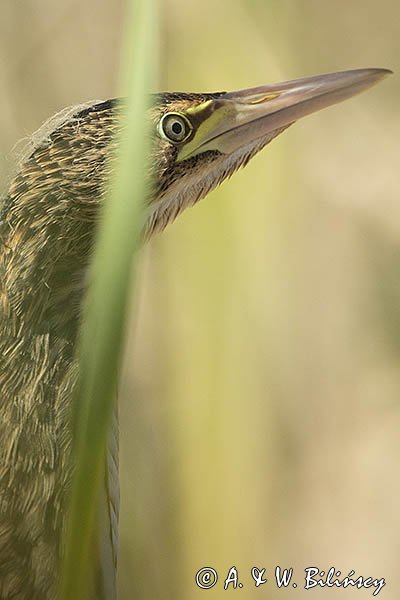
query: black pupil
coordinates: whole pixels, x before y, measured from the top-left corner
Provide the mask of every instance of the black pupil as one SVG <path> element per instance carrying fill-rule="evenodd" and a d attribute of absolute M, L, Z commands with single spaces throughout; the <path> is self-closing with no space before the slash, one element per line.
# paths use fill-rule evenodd
<path fill-rule="evenodd" d="M 175 121 L 172 126 L 172 131 L 177 135 L 181 134 L 183 130 L 183 127 L 181 123 L 177 121 Z"/>

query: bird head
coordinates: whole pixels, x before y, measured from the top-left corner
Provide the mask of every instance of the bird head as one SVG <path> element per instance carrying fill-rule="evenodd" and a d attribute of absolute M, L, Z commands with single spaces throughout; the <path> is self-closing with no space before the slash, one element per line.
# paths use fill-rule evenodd
<path fill-rule="evenodd" d="M 302 117 L 355 95 L 377 82 L 391 71 L 383 69 L 359 69 L 251 88 L 233 92 L 221 92 L 209 94 L 165 93 L 157 96 L 151 112 L 154 135 L 153 176 L 155 184 L 148 222 L 148 233 L 161 230 L 185 208 L 194 204 L 240 167 L 245 165 L 256 153 L 290 125 Z"/>

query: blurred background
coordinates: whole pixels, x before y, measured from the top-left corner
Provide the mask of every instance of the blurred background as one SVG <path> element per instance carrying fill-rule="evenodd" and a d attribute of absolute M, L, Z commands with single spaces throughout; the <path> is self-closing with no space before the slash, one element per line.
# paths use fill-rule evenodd
<path fill-rule="evenodd" d="M 137 288 L 132 303 L 126 358 L 121 381 L 121 552 L 119 576 L 122 600 L 222 598 L 223 581 L 234 564 L 244 587 L 235 593 L 247 598 L 276 598 L 276 587 L 272 581 L 256 590 L 250 576 L 251 567 L 265 568 L 269 580 L 276 566 L 294 567 L 297 599 L 305 598 L 303 569 L 310 566 L 385 579 L 384 598 L 397 600 L 400 587 L 399 435 L 400 419 L 400 284 L 399 79 L 396 75 L 354 99 L 303 120 L 279 137 L 238 174 L 148 244 L 141 258 Z M 324 2 L 317 0 L 162 0 L 161 5 L 160 89 L 191 91 L 229 90 L 350 68 L 379 66 L 399 71 L 400 6 L 396 0 L 363 0 Z M 115 96 L 124 8 L 124 0 L 39 0 L 2 0 L 0 7 L 0 185 L 3 192 L 18 161 L 19 141 L 34 132 L 44 120 L 67 105 Z M 208 593 L 195 587 L 195 573 L 203 566 L 215 567 L 220 581 Z M 332 598 L 371 597 L 372 589 L 319 591 Z M 284 598 L 292 597 L 292 587 L 278 592 Z"/>

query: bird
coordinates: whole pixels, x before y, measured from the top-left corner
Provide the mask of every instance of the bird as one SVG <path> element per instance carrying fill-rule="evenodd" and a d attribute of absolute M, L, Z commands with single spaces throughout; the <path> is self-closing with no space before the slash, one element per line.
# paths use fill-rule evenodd
<path fill-rule="evenodd" d="M 100 207 L 106 199 L 108 183 L 115 167 L 114 154 L 124 122 L 124 100 L 119 98 L 87 103 L 67 109 L 52 118 L 33 136 L 27 152 L 1 203 L 0 222 L 0 600 L 56 600 L 58 592 L 68 500 L 74 468 L 71 452 L 71 402 L 78 375 L 76 347 Z M 186 208 L 192 206 L 240 168 L 271 141 L 300 118 L 348 98 L 370 87 L 390 73 L 388 69 L 368 68 L 338 72 L 229 92 L 202 93 L 166 92 L 152 95 L 148 114 L 152 135 L 150 163 L 152 187 L 144 211 L 143 241 L 160 232 Z M 95 543 L 92 598 L 113 600 L 117 597 L 116 584 L 118 532 L 118 425 L 115 421 L 110 436 Z"/>

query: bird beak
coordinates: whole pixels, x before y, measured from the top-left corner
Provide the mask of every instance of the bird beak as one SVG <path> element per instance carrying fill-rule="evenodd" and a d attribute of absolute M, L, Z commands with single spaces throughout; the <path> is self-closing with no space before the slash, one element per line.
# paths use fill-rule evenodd
<path fill-rule="evenodd" d="M 220 97 L 206 102 L 186 112 L 195 124 L 195 132 L 192 138 L 179 149 L 177 160 L 181 161 L 212 149 L 226 155 L 255 142 L 307 115 L 344 100 L 370 87 L 392 72 L 386 69 L 370 68 L 321 75 L 287 82 L 268 85 L 227 93 Z"/>

